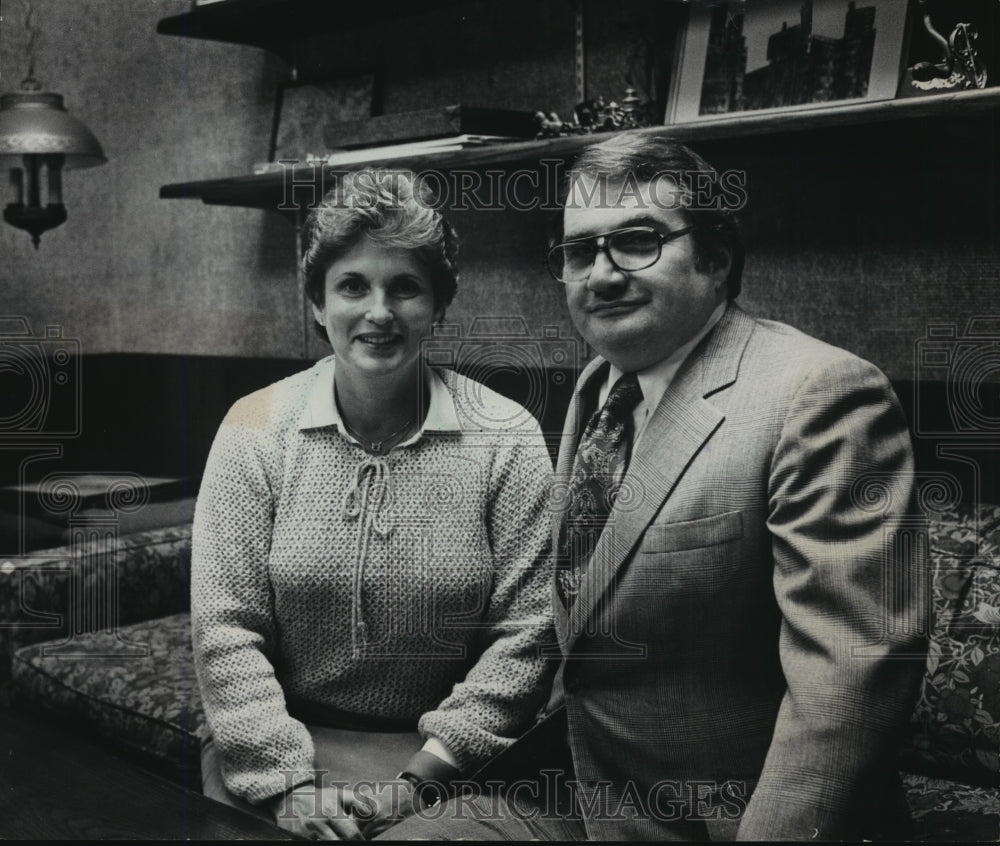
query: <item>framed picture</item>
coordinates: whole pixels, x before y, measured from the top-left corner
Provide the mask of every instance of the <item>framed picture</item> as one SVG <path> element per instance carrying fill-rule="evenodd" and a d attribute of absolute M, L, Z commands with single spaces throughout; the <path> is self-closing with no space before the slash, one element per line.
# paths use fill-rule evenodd
<path fill-rule="evenodd" d="M 1000 4 L 995 0 L 914 0 L 911 6 L 905 67 L 898 90 L 898 97 L 923 96 L 946 92 L 981 89 L 1000 84 L 1000 63 L 998 59 L 998 37 L 1000 33 Z"/>
<path fill-rule="evenodd" d="M 323 139 L 324 128 L 328 123 L 371 118 L 377 105 L 376 74 L 369 73 L 361 75 L 323 82 L 303 83 L 286 83 L 279 87 L 276 98 L 269 157 L 269 161 L 304 161 L 324 159 L 329 152 Z"/>
<path fill-rule="evenodd" d="M 694 5 L 683 37 L 665 122 L 682 123 L 745 112 L 783 111 L 821 107 L 836 102 L 854 102 L 895 98 L 900 77 L 907 19 L 907 0 L 770 0 L 766 2 L 726 2 Z"/>

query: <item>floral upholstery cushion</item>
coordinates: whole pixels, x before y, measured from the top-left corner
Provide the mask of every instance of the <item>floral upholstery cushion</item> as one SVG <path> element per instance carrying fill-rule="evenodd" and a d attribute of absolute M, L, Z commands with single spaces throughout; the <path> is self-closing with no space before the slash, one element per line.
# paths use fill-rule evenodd
<path fill-rule="evenodd" d="M 12 666 L 17 704 L 40 708 L 78 725 L 87 725 L 102 736 L 163 766 L 174 777 L 199 786 L 199 740 L 205 722 L 195 674 L 190 641 L 190 614 L 181 613 L 120 628 L 116 634 L 94 633 L 80 636 L 67 643 L 47 642 L 24 647 L 15 654 Z"/>
<path fill-rule="evenodd" d="M 1000 789 L 967 785 L 915 774 L 903 774 L 904 787 L 914 822 L 914 840 L 918 842 L 1000 842 Z"/>
<path fill-rule="evenodd" d="M 185 525 L 98 539 L 89 536 L 84 550 L 68 546 L 34 552 L 26 556 L 0 556 L 0 704 L 9 701 L 11 657 L 20 647 L 42 641 L 72 639 L 83 633 L 97 629 L 113 617 L 114 625 L 124 625 L 188 610 L 191 542 L 191 525 Z M 99 556 L 86 553 L 96 546 L 104 552 Z M 107 596 L 116 597 L 113 608 L 108 609 Z"/>
<path fill-rule="evenodd" d="M 912 721 L 913 733 L 904 758 L 904 767 L 932 775 L 942 775 L 962 781 L 1000 786 L 1000 506 L 983 506 L 943 515 L 932 523 L 931 536 L 933 619 L 927 666 Z"/>

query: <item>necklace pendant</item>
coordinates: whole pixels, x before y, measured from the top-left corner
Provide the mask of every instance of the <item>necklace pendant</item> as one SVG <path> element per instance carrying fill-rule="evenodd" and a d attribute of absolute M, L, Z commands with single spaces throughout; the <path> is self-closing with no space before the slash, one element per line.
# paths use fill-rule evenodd
<path fill-rule="evenodd" d="M 380 454 L 382 451 L 382 446 L 383 442 L 372 442 L 370 445 L 372 453 Z"/>

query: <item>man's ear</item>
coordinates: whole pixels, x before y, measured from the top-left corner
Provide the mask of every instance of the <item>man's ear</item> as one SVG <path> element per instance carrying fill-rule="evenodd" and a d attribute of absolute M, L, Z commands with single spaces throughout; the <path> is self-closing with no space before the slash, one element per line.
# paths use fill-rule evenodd
<path fill-rule="evenodd" d="M 703 255 L 703 272 L 708 273 L 718 285 L 726 285 L 733 261 L 731 248 L 724 244 L 713 244 L 708 246 Z"/>

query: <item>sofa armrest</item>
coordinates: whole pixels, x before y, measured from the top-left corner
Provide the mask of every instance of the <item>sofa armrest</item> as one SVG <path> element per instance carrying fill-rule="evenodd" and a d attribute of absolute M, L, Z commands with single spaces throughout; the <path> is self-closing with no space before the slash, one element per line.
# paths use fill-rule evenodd
<path fill-rule="evenodd" d="M 930 522 L 931 594 L 931 624 L 927 663 L 911 722 L 911 734 L 903 750 L 902 767 L 907 772 L 973 785 L 1000 787 L 1000 504 L 978 504 L 943 512 Z"/>
<path fill-rule="evenodd" d="M 116 536 L 94 532 L 74 545 L 36 551 L 24 556 L 5 557 L 0 562 L 0 704 L 10 703 L 11 655 L 21 647 L 43 641 L 62 642 L 64 649 L 70 646 L 74 637 L 89 631 L 115 631 L 117 627 L 189 610 L 191 526 L 187 524 Z"/>

